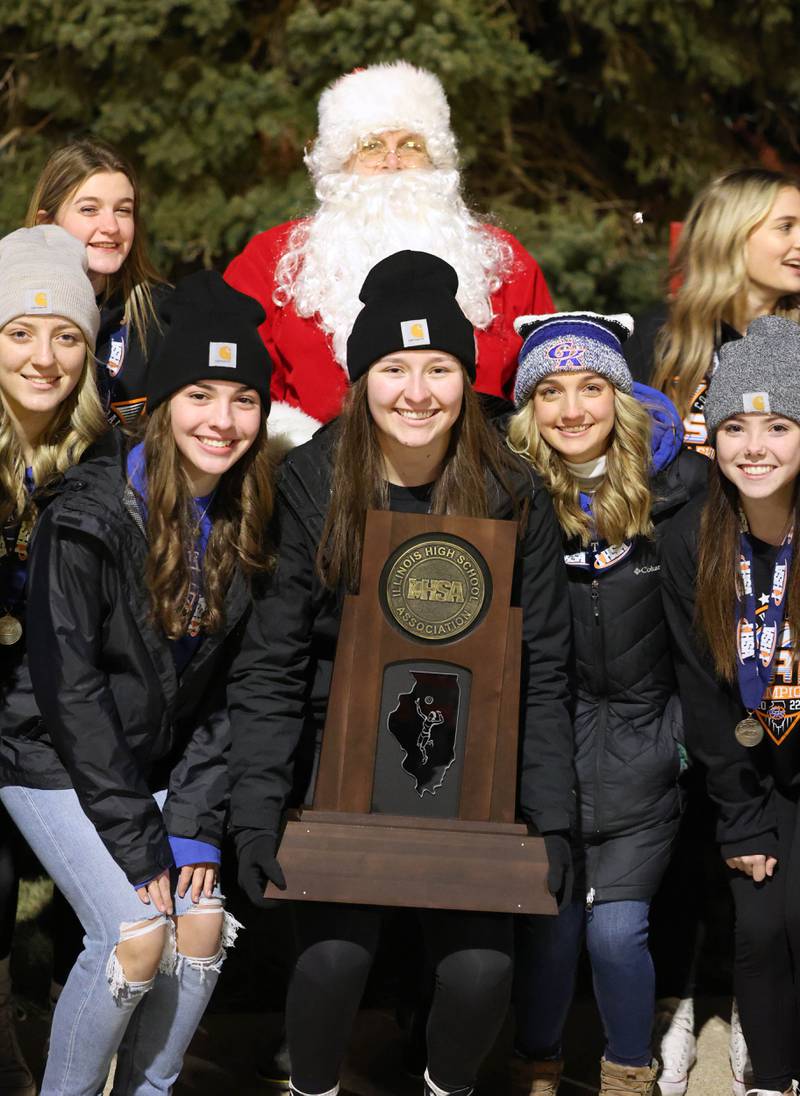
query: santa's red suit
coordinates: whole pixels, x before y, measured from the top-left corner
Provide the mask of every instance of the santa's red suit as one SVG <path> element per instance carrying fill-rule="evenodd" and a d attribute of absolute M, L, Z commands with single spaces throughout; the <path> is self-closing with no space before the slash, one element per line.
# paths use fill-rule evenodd
<path fill-rule="evenodd" d="M 330 341 L 313 317 L 303 318 L 297 315 L 292 303 L 280 307 L 273 302 L 276 265 L 286 249 L 288 237 L 297 222 L 290 222 L 257 234 L 230 264 L 225 273 L 226 282 L 257 299 L 264 307 L 267 317 L 259 330 L 274 363 L 271 385 L 272 400 L 288 403 L 321 422 L 328 421 L 339 413 L 347 384 L 346 372 L 334 357 Z M 514 264 L 508 279 L 490 299 L 494 318 L 487 330 L 476 330 L 477 348 L 477 377 L 475 388 L 480 392 L 511 399 L 518 354 L 522 341 L 513 330 L 513 321 L 521 315 L 553 312 L 553 304 L 541 270 L 533 258 L 511 234 L 491 227 L 513 250 Z"/>

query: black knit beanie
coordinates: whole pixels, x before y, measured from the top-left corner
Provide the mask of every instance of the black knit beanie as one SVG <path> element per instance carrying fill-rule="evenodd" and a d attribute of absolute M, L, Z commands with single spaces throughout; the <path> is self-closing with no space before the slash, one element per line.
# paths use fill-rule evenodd
<path fill-rule="evenodd" d="M 160 311 L 170 326 L 148 368 L 147 389 L 147 408 L 149 413 L 184 386 L 204 380 L 233 381 L 254 388 L 259 394 L 266 414 L 269 410 L 272 361 L 257 329 L 265 318 L 265 311 L 255 299 L 229 286 L 216 271 L 199 271 L 181 279 Z"/>
<path fill-rule="evenodd" d="M 367 276 L 359 295 L 365 306 L 357 317 L 347 344 L 347 365 L 351 383 L 365 374 L 373 363 L 384 356 L 398 351 L 429 348 L 449 353 L 461 362 L 470 378 L 474 383 L 476 358 L 474 329 L 456 301 L 458 277 L 452 266 L 437 256 L 423 252 L 406 250 L 391 255 L 374 266 Z"/>

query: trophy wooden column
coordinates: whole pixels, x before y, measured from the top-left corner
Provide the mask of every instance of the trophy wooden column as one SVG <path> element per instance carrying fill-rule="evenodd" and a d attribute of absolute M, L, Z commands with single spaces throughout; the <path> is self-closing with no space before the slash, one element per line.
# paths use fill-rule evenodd
<path fill-rule="evenodd" d="M 290 811 L 279 851 L 288 889 L 266 888 L 268 897 L 399 906 L 555 914 L 557 904 L 546 888 L 547 860 L 543 841 L 515 818 L 521 660 L 521 610 L 510 607 L 518 526 L 514 522 L 373 511 L 367 517 L 359 593 L 345 599 L 312 810 Z"/>

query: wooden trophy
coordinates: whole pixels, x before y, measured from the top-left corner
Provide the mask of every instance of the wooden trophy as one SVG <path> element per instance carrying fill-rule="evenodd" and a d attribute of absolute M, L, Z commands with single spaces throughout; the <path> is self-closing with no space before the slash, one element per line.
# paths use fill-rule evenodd
<path fill-rule="evenodd" d="M 546 887 L 547 861 L 543 840 L 515 821 L 521 655 L 522 610 L 510 606 L 518 526 L 510 521 L 372 511 L 367 516 L 359 593 L 345 598 L 312 809 L 289 811 L 279 851 L 288 889 L 266 888 L 268 897 L 395 906 L 556 914 L 556 904 Z"/>

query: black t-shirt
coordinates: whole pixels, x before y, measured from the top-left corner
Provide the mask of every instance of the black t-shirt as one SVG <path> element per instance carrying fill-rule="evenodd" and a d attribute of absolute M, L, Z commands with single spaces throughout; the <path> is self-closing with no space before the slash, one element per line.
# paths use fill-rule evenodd
<path fill-rule="evenodd" d="M 788 789 L 800 768 L 800 666 L 793 662 L 793 648 L 789 626 L 784 622 L 773 661 L 772 676 L 761 703 L 754 715 L 765 730 L 764 747 L 769 748 L 772 755 L 772 767 L 776 782 L 780 787 Z M 756 645 L 760 637 L 760 622 L 763 618 L 772 589 L 773 572 L 779 548 L 750 536 L 753 549 L 753 587 L 755 594 L 757 626 Z"/>
<path fill-rule="evenodd" d="M 434 487 L 433 483 L 410 487 L 389 483 L 389 509 L 394 512 L 427 514 L 429 510 Z"/>

